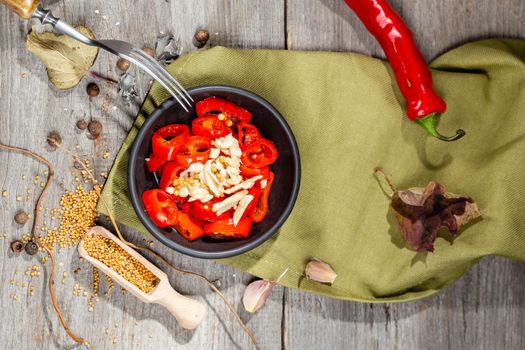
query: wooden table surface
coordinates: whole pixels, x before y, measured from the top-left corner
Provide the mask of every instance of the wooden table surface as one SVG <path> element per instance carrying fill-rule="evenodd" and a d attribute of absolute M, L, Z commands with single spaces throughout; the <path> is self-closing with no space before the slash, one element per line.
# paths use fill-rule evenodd
<path fill-rule="evenodd" d="M 179 266 L 203 273 L 211 279 L 221 280 L 221 288 L 256 335 L 262 349 L 525 349 L 525 265 L 496 257 L 484 259 L 460 280 L 435 296 L 411 303 L 376 305 L 339 301 L 277 286 L 265 307 L 254 315 L 243 312 L 241 298 L 246 284 L 252 279 L 249 275 L 213 262 L 184 257 L 156 243 L 155 248 Z M 50 4 L 55 13 L 71 23 L 83 23 L 92 28 L 98 37 L 123 39 L 141 46 L 153 46 L 158 35 L 169 32 L 180 36 L 185 52 L 194 50 L 192 38 L 196 28 L 208 28 L 211 34 L 211 44 L 231 47 L 306 50 L 356 51 L 383 57 L 379 47 L 341 0 L 97 0 L 83 1 L 61 0 Z M 61 151 L 50 152 L 44 139 L 50 130 L 59 131 L 66 146 L 85 155 L 97 154 L 95 169 L 106 173 L 137 112 L 138 103 L 127 107 L 114 89 L 102 84 L 101 96 L 89 100 L 85 91 L 89 78 L 70 91 L 58 91 L 49 84 L 44 68 L 38 59 L 25 50 L 25 36 L 30 26 L 0 6 L 0 141 L 38 151 L 55 164 L 59 182 L 63 180 L 70 189 L 72 178 L 66 156 Z M 249 349 L 250 341 L 219 298 L 205 285 L 191 278 L 170 274 L 172 284 L 183 293 L 194 294 L 207 305 L 208 315 L 196 331 L 182 330 L 161 306 L 143 304 L 116 288 L 108 299 L 101 297 L 93 312 L 88 312 L 87 297 L 73 296 L 73 285 L 77 283 L 88 290 L 92 275 L 86 262 L 79 262 L 75 249 L 68 249 L 58 254 L 57 295 L 71 329 L 88 339 L 94 349 Z M 12 218 L 18 209 L 30 210 L 33 199 L 25 201 L 26 189 L 36 190 L 31 179 L 45 168 L 26 157 L 0 152 L 0 191 L 7 191 L 7 197 L 0 197 L 1 272 L 0 301 L 1 318 L 0 343 L 2 349 L 60 349 L 73 348 L 50 305 L 45 283 L 49 270 L 42 266 L 43 274 L 32 279 L 36 294 L 31 297 L 22 285 L 30 280 L 22 271 L 40 261 L 14 256 L 8 250 L 9 242 L 27 232 L 29 225 L 18 227 Z M 425 57 L 430 60 L 448 49 L 470 40 L 491 37 L 524 38 L 525 1 L 521 0 L 393 0 L 393 4 L 412 28 Z M 76 120 L 100 119 L 104 128 L 101 140 L 95 143 L 75 129 Z M 93 70 L 116 79 L 115 57 L 101 52 Z M 147 94 L 150 78 L 132 68 L 137 77 L 141 99 Z M 54 184 L 44 206 L 56 207 L 63 190 Z M 140 234 L 126 229 L 126 237 L 140 242 Z M 65 270 L 68 276 L 62 284 L 59 278 Z M 110 159 L 99 157 L 108 150 Z M 18 195 L 25 195 L 22 201 L 15 200 Z M 72 272 L 78 267 L 82 269 L 77 275 Z M 102 293 L 108 287 L 101 282 Z"/>

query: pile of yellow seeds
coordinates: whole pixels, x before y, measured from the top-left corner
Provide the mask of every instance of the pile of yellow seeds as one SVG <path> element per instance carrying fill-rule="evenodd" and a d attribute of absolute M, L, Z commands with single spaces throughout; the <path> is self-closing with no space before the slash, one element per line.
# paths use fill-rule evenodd
<path fill-rule="evenodd" d="M 74 192 L 68 191 L 61 197 L 60 204 L 57 215 L 60 219 L 59 229 L 53 228 L 46 230 L 47 235 L 41 239 L 48 247 L 53 247 L 58 244 L 61 247 L 74 247 L 83 238 L 89 228 L 95 226 L 95 222 L 98 217 L 98 213 L 96 208 L 98 200 L 97 192 L 97 188 L 87 192 L 82 186 L 78 186 Z"/>
<path fill-rule="evenodd" d="M 121 247 L 112 240 L 98 235 L 85 235 L 83 246 L 90 256 L 100 261 L 145 293 L 149 293 L 158 285 L 159 281 L 157 277 L 141 263 L 128 253 Z"/>
<path fill-rule="evenodd" d="M 93 267 L 93 277 L 92 292 L 88 300 L 88 309 L 90 312 L 94 310 L 95 304 L 95 303 L 98 299 L 99 283 L 100 278 L 98 269 L 94 266 Z"/>

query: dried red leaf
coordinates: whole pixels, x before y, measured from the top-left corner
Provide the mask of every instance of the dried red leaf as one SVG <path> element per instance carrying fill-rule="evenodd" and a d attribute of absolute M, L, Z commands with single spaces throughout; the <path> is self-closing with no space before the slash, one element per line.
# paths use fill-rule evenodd
<path fill-rule="evenodd" d="M 408 190 L 394 192 L 392 197 L 391 206 L 395 212 L 401 227 L 404 240 L 410 247 L 419 252 L 430 251 L 434 251 L 434 242 L 436 239 L 438 230 L 444 227 L 453 235 L 457 235 L 461 226 L 480 216 L 481 215 L 475 202 L 469 197 L 458 196 L 445 192 L 445 188 L 432 180 L 425 188 L 412 188 Z"/>

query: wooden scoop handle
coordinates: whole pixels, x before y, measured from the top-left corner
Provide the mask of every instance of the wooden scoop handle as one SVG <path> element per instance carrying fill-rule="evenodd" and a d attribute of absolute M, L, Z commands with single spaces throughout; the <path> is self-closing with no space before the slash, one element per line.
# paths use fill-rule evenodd
<path fill-rule="evenodd" d="M 194 329 L 200 324 L 204 317 L 205 313 L 205 308 L 203 304 L 196 300 L 183 296 L 171 288 L 166 288 L 161 298 L 155 301 L 155 303 L 162 305 L 176 318 L 181 327 L 188 329 Z"/>
<path fill-rule="evenodd" d="M 6 6 L 12 11 L 16 13 L 24 19 L 30 19 L 32 14 L 37 6 L 40 0 L 0 0 L 0 2 Z"/>

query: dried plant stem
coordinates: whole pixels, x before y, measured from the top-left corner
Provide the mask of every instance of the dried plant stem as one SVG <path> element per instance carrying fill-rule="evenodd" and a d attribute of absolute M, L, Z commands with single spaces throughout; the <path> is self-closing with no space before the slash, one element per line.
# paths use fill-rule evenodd
<path fill-rule="evenodd" d="M 397 188 L 396 187 L 391 180 L 389 175 L 388 175 L 384 172 L 382 168 L 378 167 L 374 169 L 374 176 L 377 178 L 382 177 L 387 183 L 392 192 L 397 192 Z M 389 195 L 390 197 L 393 195 Z"/>
<path fill-rule="evenodd" d="M 94 78 L 102 80 L 111 85 L 117 86 L 119 84 L 118 82 L 114 80 L 103 76 L 95 72 L 90 70 L 86 70 L 86 75 L 87 75 Z"/>
<path fill-rule="evenodd" d="M 70 329 L 65 321 L 57 302 L 54 290 L 54 281 L 55 263 L 55 259 L 54 254 L 44 243 L 37 239 L 35 240 L 40 246 L 44 248 L 49 256 L 51 261 L 51 267 L 48 286 L 53 305 L 56 312 L 63 327 L 67 333 L 75 342 L 80 343 L 84 343 L 84 339 L 77 337 Z"/>
<path fill-rule="evenodd" d="M 45 185 L 37 199 L 34 209 L 34 213 L 33 224 L 31 234 L 31 239 L 36 241 L 37 244 L 45 249 L 51 260 L 51 267 L 49 279 L 49 290 L 53 306 L 59 318 L 62 325 L 70 337 L 77 343 L 84 343 L 83 339 L 76 336 L 70 329 L 65 321 L 62 313 L 58 305 L 54 291 L 54 283 L 55 261 L 53 252 L 42 242 L 36 238 L 36 232 L 38 228 L 38 222 L 39 218 L 38 211 L 41 205 L 44 195 L 52 183 L 54 174 L 54 170 L 50 162 L 41 156 L 31 151 L 24 149 L 7 145 L 0 143 L 0 148 L 9 151 L 25 155 L 30 157 L 46 165 L 48 169 L 48 177 Z"/>
<path fill-rule="evenodd" d="M 38 210 L 41 206 L 41 203 L 44 195 L 52 183 L 54 172 L 53 168 L 50 162 L 41 156 L 31 151 L 24 149 L 16 147 L 10 146 L 0 143 L 0 148 L 5 150 L 21 154 L 28 156 L 46 165 L 48 169 L 48 177 L 45 186 L 41 192 L 38 198 L 34 208 L 34 216 L 32 230 L 31 235 L 33 239 L 37 230 L 39 217 L 38 214 Z"/>
<path fill-rule="evenodd" d="M 135 249 L 149 252 L 159 260 L 166 265 L 177 272 L 187 275 L 193 276 L 207 283 L 214 292 L 217 293 L 233 314 L 246 333 L 248 334 L 256 349 L 259 349 L 256 339 L 254 335 L 242 320 L 232 304 L 228 300 L 220 290 L 206 277 L 198 273 L 182 269 L 175 266 L 162 256 L 151 249 L 146 247 L 136 245 L 136 244 L 129 242 L 124 238 L 117 224 L 113 214 L 106 200 L 102 197 L 100 188 L 95 188 L 96 193 L 104 206 L 107 212 L 111 222 L 120 240 L 129 246 Z M 76 162 L 80 164 L 87 173 L 91 181 L 95 184 L 99 182 L 94 177 L 92 171 L 87 167 L 79 156 L 58 144 L 54 143 L 56 147 L 61 149 L 73 158 Z"/>

